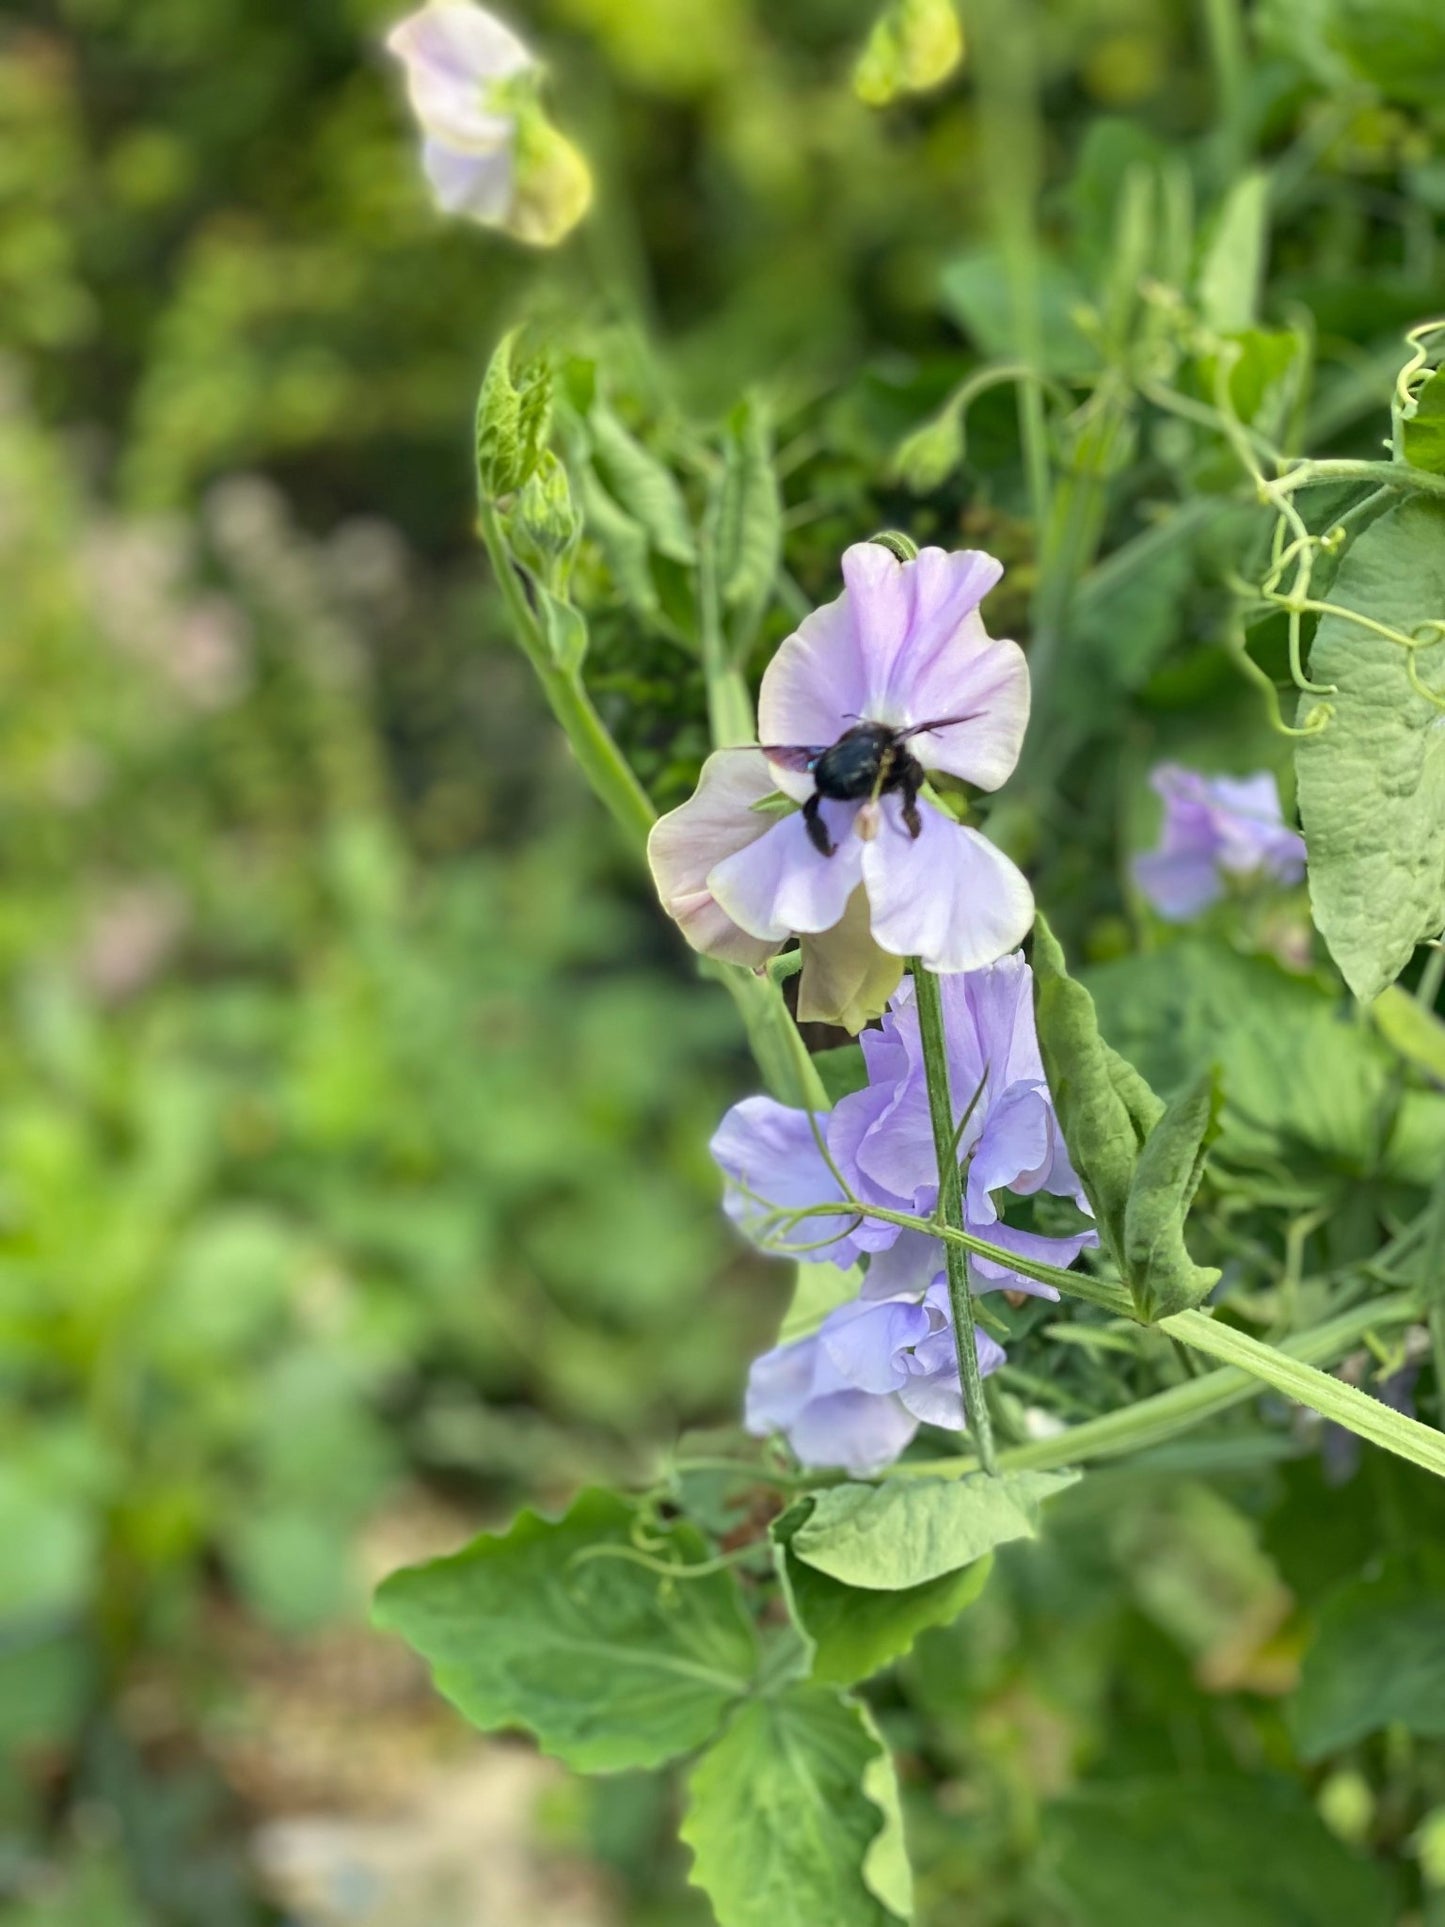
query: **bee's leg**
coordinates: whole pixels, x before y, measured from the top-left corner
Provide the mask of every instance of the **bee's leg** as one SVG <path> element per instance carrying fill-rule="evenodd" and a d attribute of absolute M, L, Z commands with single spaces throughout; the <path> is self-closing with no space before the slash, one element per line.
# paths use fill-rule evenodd
<path fill-rule="evenodd" d="M 823 857 L 831 857 L 836 849 L 827 827 L 820 814 L 821 796 L 815 791 L 804 804 L 802 813 L 807 833 L 814 846 Z"/>
<path fill-rule="evenodd" d="M 911 758 L 903 766 L 899 774 L 899 786 L 903 794 L 902 816 L 911 838 L 915 840 L 921 835 L 923 825 L 918 806 L 918 797 L 924 778 L 922 768 Z"/>

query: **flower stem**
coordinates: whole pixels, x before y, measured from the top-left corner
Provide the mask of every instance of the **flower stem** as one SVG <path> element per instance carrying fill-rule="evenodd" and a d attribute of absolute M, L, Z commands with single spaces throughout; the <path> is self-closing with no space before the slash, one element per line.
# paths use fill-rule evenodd
<path fill-rule="evenodd" d="M 640 856 L 655 817 L 651 802 L 598 714 L 577 670 L 563 667 L 552 659 L 545 637 L 510 558 L 494 506 L 485 500 L 480 503 L 478 524 L 517 639 L 531 663 L 553 715 L 565 733 L 587 781 L 623 831 L 633 852 Z"/>
<path fill-rule="evenodd" d="M 1259 1381 L 1250 1371 L 1231 1364 L 1073 1427 L 1055 1437 L 1008 1448 L 1000 1458 L 1004 1470 L 1053 1469 L 1158 1446 L 1258 1394 Z M 1296 1364 L 1327 1366 L 1348 1353 L 1370 1329 L 1408 1322 L 1419 1310 L 1411 1301 L 1402 1299 L 1389 1304 L 1372 1300 L 1286 1341 L 1281 1354 Z M 887 1469 L 886 1477 L 960 1477 L 978 1469 L 976 1460 L 969 1458 L 907 1461 Z"/>
<path fill-rule="evenodd" d="M 1290 1398 L 1373 1443 L 1441 1477 L 1445 1477 L 1445 1434 L 1401 1413 L 1284 1350 L 1271 1346 L 1199 1310 L 1189 1310 L 1160 1319 L 1157 1328 L 1227 1365 L 1237 1366 Z"/>
<path fill-rule="evenodd" d="M 515 638 L 535 672 L 552 713 L 568 739 L 579 766 L 592 789 L 621 829 L 632 856 L 644 863 L 647 837 L 656 818 L 652 804 L 595 708 L 578 671 L 556 662 L 511 558 L 495 507 L 484 499 L 479 506 L 478 527 L 493 568 Z M 777 983 L 741 967 L 706 960 L 703 973 L 722 983 L 737 1005 L 753 1053 L 769 1091 L 781 1101 L 805 1108 L 827 1109 L 827 1097 Z"/>
<path fill-rule="evenodd" d="M 918 1010 L 929 1106 L 939 1174 L 939 1215 L 944 1224 L 963 1231 L 962 1196 L 946 1050 L 942 1001 L 937 979 L 915 959 L 910 964 Z M 991 1423 L 984 1397 L 976 1343 L 974 1310 L 967 1269 L 967 1253 L 962 1247 L 950 1241 L 945 1243 L 945 1257 L 956 1348 L 967 1419 L 984 1470 L 993 1475 L 997 1470 Z"/>

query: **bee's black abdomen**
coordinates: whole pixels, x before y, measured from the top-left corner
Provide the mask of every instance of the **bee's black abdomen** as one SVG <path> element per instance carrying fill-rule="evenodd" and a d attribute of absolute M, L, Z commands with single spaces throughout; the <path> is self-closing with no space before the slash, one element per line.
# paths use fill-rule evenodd
<path fill-rule="evenodd" d="M 829 799 L 844 801 L 860 800 L 873 793 L 896 740 L 895 731 L 886 725 L 866 722 L 855 725 L 819 756 L 812 770 L 818 794 Z"/>

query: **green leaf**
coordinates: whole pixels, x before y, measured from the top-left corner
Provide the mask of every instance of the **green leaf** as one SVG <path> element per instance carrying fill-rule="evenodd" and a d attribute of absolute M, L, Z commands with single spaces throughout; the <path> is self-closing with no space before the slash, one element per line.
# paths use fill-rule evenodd
<path fill-rule="evenodd" d="M 635 1509 L 618 1495 L 595 1487 L 583 1492 L 558 1522 L 524 1511 L 502 1535 L 484 1535 L 456 1555 L 396 1573 L 378 1590 L 375 1623 L 397 1632 L 429 1662 L 437 1688 L 481 1729 L 522 1728 L 534 1734 L 543 1749 L 583 1772 L 654 1766 L 699 1746 L 716 1729 L 729 1705 L 747 1691 L 755 1658 L 753 1633 L 731 1573 L 668 1580 L 625 1556 L 577 1557 L 596 1546 L 629 1548 Z M 707 1556 L 705 1541 L 683 1524 L 649 1539 L 652 1555 L 694 1564 Z"/>
<path fill-rule="evenodd" d="M 1281 434 L 1298 394 L 1307 363 L 1307 342 L 1299 335 L 1290 331 L 1249 328 L 1234 331 L 1225 337 L 1229 350 L 1228 397 L 1239 418 L 1267 435 Z M 1200 372 L 1206 401 L 1214 403 L 1218 360 L 1213 354 L 1201 357 Z"/>
<path fill-rule="evenodd" d="M 1071 1159 L 1093 1207 L 1106 1247 L 1127 1276 L 1126 1210 L 1139 1151 L 1165 1108 L 1138 1073 L 1101 1038 L 1091 993 L 1067 973 L 1062 951 L 1042 915 L 1036 919 L 1032 954 L 1038 1035 L 1049 1086 Z"/>
<path fill-rule="evenodd" d="M 514 493 L 528 481 L 539 464 L 550 421 L 553 383 L 551 362 L 544 354 L 515 359 L 521 329 L 514 329 L 502 338 L 494 352 L 480 388 L 476 413 L 475 444 L 479 492 L 484 501 L 494 502 Z"/>
<path fill-rule="evenodd" d="M 1301 1205 L 1329 1200 L 1372 1178 L 1417 1182 L 1428 1179 L 1445 1153 L 1445 1096 L 1412 1091 L 1396 1112 L 1398 1075 L 1390 1050 L 1343 1007 L 1341 998 L 1315 980 L 1286 972 L 1272 958 L 1242 956 L 1223 943 L 1186 937 L 1150 954 L 1092 968 L 1087 975 L 1105 1037 L 1140 1064 L 1155 1087 L 1172 1095 L 1186 1087 L 1202 1060 L 1219 1065 L 1224 1103 L 1212 1163 L 1280 1187 Z"/>
<path fill-rule="evenodd" d="M 1341 56 L 1354 74 L 1368 81 L 1390 100 L 1427 107 L 1437 104 L 1445 87 L 1445 16 L 1435 0 L 1331 0 L 1325 11 L 1325 36 L 1331 48 Z"/>
<path fill-rule="evenodd" d="M 815 1502 L 810 1498 L 789 1509 L 771 1528 L 779 1574 L 794 1622 L 814 1651 L 810 1675 L 816 1682 L 844 1686 L 864 1680 L 906 1653 L 922 1631 L 949 1623 L 982 1592 L 993 1567 L 990 1553 L 971 1564 L 918 1585 L 889 1592 L 848 1586 L 801 1562 L 791 1551 L 791 1539 L 809 1515 Z"/>
<path fill-rule="evenodd" d="M 578 478 L 586 529 L 601 549 L 620 595 L 630 608 L 649 622 L 660 613 L 660 601 L 649 565 L 650 549 L 646 530 L 617 504 L 589 465 L 583 465 Z"/>
<path fill-rule="evenodd" d="M 1320 1612 L 1316 1636 L 1305 1653 L 1292 1714 L 1300 1754 L 1310 1762 L 1349 1746 L 1395 1723 L 1422 1737 L 1445 1738 L 1445 1570 L 1438 1556 L 1431 1559 L 1402 1557 L 1335 1592 Z"/>
<path fill-rule="evenodd" d="M 1207 1146 L 1217 1133 L 1220 1098 L 1218 1077 L 1211 1069 L 1170 1104 L 1149 1135 L 1142 1149 L 1126 1202 L 1124 1226 L 1126 1274 L 1141 1316 L 1151 1320 L 1202 1302 L 1221 1276 L 1218 1270 L 1194 1264 L 1183 1239 L 1184 1222 L 1202 1176 Z"/>
<path fill-rule="evenodd" d="M 860 1047 L 854 1043 L 813 1053 L 813 1063 L 821 1079 L 831 1104 L 836 1104 L 841 1098 L 864 1088 L 868 1081 L 867 1067 Z"/>
<path fill-rule="evenodd" d="M 1402 418 L 1401 431 L 1404 458 L 1413 466 L 1437 474 L 1445 473 L 1445 369 L 1436 369 L 1422 384 Z"/>
<path fill-rule="evenodd" d="M 1308 664 L 1312 680 L 1337 687 L 1329 726 L 1295 744 L 1299 799 L 1309 856 L 1309 886 L 1315 921 L 1352 990 L 1370 1001 L 1396 978 L 1419 942 L 1438 935 L 1445 923 L 1445 713 L 1410 686 L 1405 648 L 1339 615 L 1321 617 Z M 1346 552 L 1331 590 L 1331 602 L 1409 634 L 1420 622 L 1445 616 L 1445 504 L 1411 499 L 1373 523 Z M 1417 667 L 1431 687 L 1445 686 L 1444 644 L 1419 654 Z M 1301 701 L 1302 717 L 1319 699 L 1305 694 Z"/>
<path fill-rule="evenodd" d="M 1043 1852 L 1050 1883 L 1061 1889 L 1077 1927 L 1280 1927 L 1380 1927 L 1394 1918 L 1389 1883 L 1377 1867 L 1347 1849 L 1326 1828 L 1301 1788 L 1291 1781 L 1268 1778 L 1172 1778 L 1086 1788 L 1044 1809 Z"/>
<path fill-rule="evenodd" d="M 1201 313 L 1209 328 L 1224 334 L 1251 328 L 1255 320 L 1267 238 L 1268 184 L 1266 173 L 1257 169 L 1244 175 L 1233 184 L 1222 206 L 1200 268 L 1198 293 Z"/>
<path fill-rule="evenodd" d="M 1081 706 L 1091 724 L 1110 724 L 1117 713 L 1118 691 L 1141 688 L 1166 650 L 1177 641 L 1183 629 L 1187 599 L 1194 583 L 1193 515 L 1180 511 L 1107 559 L 1084 582 L 1076 600 L 1068 654 L 1059 665 L 1067 677 L 1067 703 L 1060 706 L 1072 718 Z"/>
<path fill-rule="evenodd" d="M 558 597 L 539 583 L 536 587 L 536 607 L 539 623 L 552 660 L 557 667 L 568 673 L 574 673 L 581 669 L 589 644 L 589 633 L 586 621 L 575 605 Z"/>
<path fill-rule="evenodd" d="M 681 490 L 670 470 L 636 439 L 603 402 L 598 402 L 587 418 L 596 460 L 609 489 L 624 511 L 644 530 L 653 548 L 660 554 L 684 565 L 696 560 L 696 543 Z"/>
<path fill-rule="evenodd" d="M 723 480 L 717 519 L 717 581 L 724 606 L 733 618 L 733 648 L 739 655 L 747 649 L 771 595 L 782 550 L 782 500 L 774 470 L 772 440 L 767 412 L 760 400 L 748 398 L 732 411 L 725 428 Z"/>
<path fill-rule="evenodd" d="M 1009 282 L 999 250 L 984 246 L 962 252 L 944 267 L 939 282 L 944 309 L 967 330 L 981 354 L 1010 363 L 1018 359 L 1018 334 Z M 1099 352 L 1078 326 L 1074 314 L 1085 306 L 1085 292 L 1068 270 L 1052 255 L 1044 255 L 1038 263 L 1037 300 L 1044 372 L 1065 376 L 1084 375 L 1098 366 Z"/>
<path fill-rule="evenodd" d="M 780 1694 L 746 1704 L 692 1770 L 681 1836 L 694 1855 L 691 1880 L 706 1891 L 720 1927 L 879 1927 L 912 1914 L 894 1777 L 886 1750 L 860 1706 L 818 1687 L 799 1684 Z"/>
<path fill-rule="evenodd" d="M 813 1512 L 793 1531 L 789 1549 L 801 1561 L 845 1585 L 894 1594 L 955 1572 L 1009 1540 L 1036 1536 L 1040 1503 L 1076 1482 L 1080 1473 L 1018 1471 L 992 1476 L 979 1474 L 959 1479 L 892 1478 L 878 1485 L 846 1483 L 815 1495 Z"/>
<path fill-rule="evenodd" d="M 794 1291 L 780 1328 L 779 1343 L 789 1343 L 816 1330 L 828 1313 L 857 1296 L 863 1281 L 863 1274 L 860 1266 L 845 1268 L 825 1262 L 799 1261 L 795 1267 Z"/>
<path fill-rule="evenodd" d="M 1392 985 L 1381 994 L 1370 1008 L 1370 1013 L 1380 1033 L 1393 1048 L 1433 1078 L 1445 1083 L 1445 1025 L 1440 1018 L 1397 985 Z"/>

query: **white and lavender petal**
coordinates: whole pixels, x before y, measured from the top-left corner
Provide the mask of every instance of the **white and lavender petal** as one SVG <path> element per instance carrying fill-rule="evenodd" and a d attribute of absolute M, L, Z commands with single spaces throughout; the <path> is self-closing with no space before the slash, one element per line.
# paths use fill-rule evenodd
<path fill-rule="evenodd" d="M 688 801 L 659 819 L 648 838 L 648 857 L 659 898 L 694 950 L 755 968 L 773 955 L 782 939 L 762 939 L 743 930 L 720 907 L 706 884 L 710 872 L 725 858 L 759 840 L 776 820 L 754 807 L 777 788 L 770 766 L 759 751 L 744 750 L 715 752 L 703 765 L 696 791 Z"/>
<path fill-rule="evenodd" d="M 862 869 L 877 939 L 884 948 L 903 956 L 917 956 L 928 969 L 943 973 L 977 969 L 993 962 L 1023 941 L 1035 917 L 1032 891 L 1014 864 L 976 831 L 957 824 L 927 803 L 920 806 L 922 833 L 914 839 L 902 821 L 900 798 L 884 797 L 880 833 L 863 847 Z"/>
<path fill-rule="evenodd" d="M 792 1251 L 822 1261 L 852 1262 L 853 1245 L 839 1246 L 835 1241 L 848 1238 L 856 1213 L 820 1214 L 781 1231 L 770 1223 L 774 1215 L 839 1201 L 843 1195 L 820 1146 L 808 1113 L 759 1095 L 735 1104 L 725 1115 L 709 1147 L 725 1178 L 724 1211 L 747 1237 L 767 1250 Z M 802 1252 L 801 1247 L 826 1245 L 831 1248 Z"/>
<path fill-rule="evenodd" d="M 865 846 L 851 831 L 858 805 L 832 802 L 822 805 L 821 815 L 837 847 L 825 858 L 812 844 L 801 814 L 789 815 L 766 830 L 763 836 L 716 864 L 706 878 L 707 888 L 729 919 L 756 938 L 776 943 L 796 932 L 828 932 L 842 919 L 851 896 L 862 876 Z"/>

